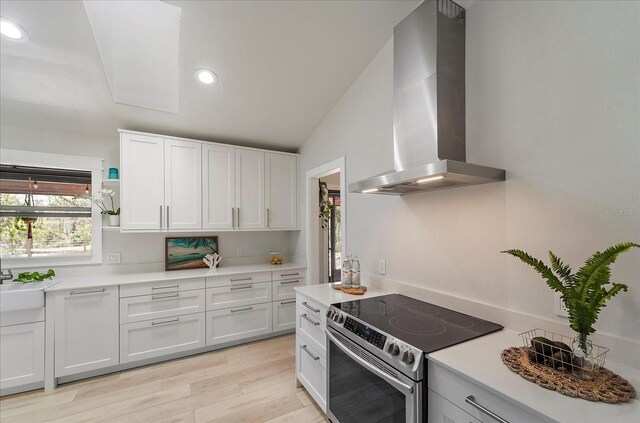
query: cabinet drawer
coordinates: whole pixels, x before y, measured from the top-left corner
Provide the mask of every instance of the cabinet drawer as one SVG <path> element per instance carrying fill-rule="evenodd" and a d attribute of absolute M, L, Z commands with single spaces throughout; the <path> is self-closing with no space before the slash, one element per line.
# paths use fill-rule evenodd
<path fill-rule="evenodd" d="M 306 279 L 302 278 L 295 279 L 274 281 L 272 283 L 273 301 L 279 300 L 292 299 L 296 297 L 295 287 L 303 286 L 306 285 Z"/>
<path fill-rule="evenodd" d="M 428 389 L 428 423 L 450 423 L 454 422 L 471 423 L 483 423 L 475 418 L 436 393 L 430 389 Z"/>
<path fill-rule="evenodd" d="M 193 290 L 205 288 L 205 278 L 195 278 L 191 279 L 166 281 L 161 281 L 135 284 L 123 285 L 120 286 L 120 297 L 122 298 L 126 297 L 148 295 Z"/>
<path fill-rule="evenodd" d="M 304 386 L 321 408 L 326 413 L 326 359 L 314 349 L 311 345 L 307 344 L 305 338 L 297 337 L 296 342 L 296 375 L 298 379 Z"/>
<path fill-rule="evenodd" d="M 230 275 L 212 276 L 206 277 L 206 284 L 207 288 L 227 286 L 241 284 L 245 284 L 261 282 L 271 282 L 271 272 L 265 271 L 267 272 L 258 272 Z"/>
<path fill-rule="evenodd" d="M 297 308 L 296 327 L 297 333 L 306 337 L 311 345 L 324 356 L 326 353 L 326 344 L 325 323 L 310 313 L 309 311 L 298 306 Z"/>
<path fill-rule="evenodd" d="M 291 299 L 289 300 L 284 300 L 273 302 L 273 332 L 294 329 L 296 325 L 296 301 Z"/>
<path fill-rule="evenodd" d="M 263 282 L 261 283 L 254 283 L 213 288 L 206 289 L 207 305 L 206 303 L 207 311 L 224 309 L 229 308 L 262 303 L 267 302 L 271 302 L 272 298 L 271 291 L 271 282 Z"/>
<path fill-rule="evenodd" d="M 123 363 L 155 357 L 188 350 L 205 346 L 205 312 L 183 316 L 123 324 L 120 328 L 120 359 Z"/>
<path fill-rule="evenodd" d="M 267 334 L 272 332 L 272 303 L 265 303 L 260 304 L 207 312 L 207 345 L 213 345 L 260 335 Z"/>
<path fill-rule="evenodd" d="M 120 299 L 120 323 L 127 323 L 197 313 L 205 311 L 205 289 L 187 291 L 162 293 L 150 295 L 130 297 Z"/>
<path fill-rule="evenodd" d="M 296 300 L 297 298 L 297 307 L 310 315 L 315 317 L 320 320 L 324 326 L 326 317 L 326 313 L 328 309 L 326 306 L 322 305 L 317 302 L 297 293 Z"/>
<path fill-rule="evenodd" d="M 472 396 L 475 403 L 506 420 L 510 422 L 527 423 L 537 423 L 541 420 L 529 412 L 517 406 L 490 392 L 479 385 L 472 382 L 450 371 L 435 363 L 428 361 L 428 387 L 464 411 L 482 422 L 493 423 L 495 420 L 491 418 L 484 412 L 465 401 L 466 398 Z"/>
<path fill-rule="evenodd" d="M 281 280 L 306 278 L 306 268 L 300 268 L 298 269 L 290 269 L 278 271 L 272 271 L 272 280 L 274 281 Z"/>

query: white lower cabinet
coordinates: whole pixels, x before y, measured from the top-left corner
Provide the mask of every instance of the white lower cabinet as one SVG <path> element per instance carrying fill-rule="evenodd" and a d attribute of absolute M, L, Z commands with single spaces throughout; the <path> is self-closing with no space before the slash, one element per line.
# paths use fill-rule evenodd
<path fill-rule="evenodd" d="M 481 421 L 475 418 L 428 388 L 428 423 L 482 423 Z"/>
<path fill-rule="evenodd" d="M 54 308 L 55 334 L 55 377 L 59 377 L 102 368 L 119 364 L 118 325 L 118 286 L 84 289 L 55 292 Z"/>
<path fill-rule="evenodd" d="M 298 306 L 296 314 L 296 329 L 297 333 L 304 335 L 311 345 L 315 349 L 325 356 L 326 353 L 326 345 L 325 324 L 324 315 L 321 317 L 315 315 L 309 312 L 309 311 Z"/>
<path fill-rule="evenodd" d="M 214 345 L 222 343 L 260 335 L 268 334 L 272 332 L 272 303 L 268 303 L 256 304 L 212 311 L 207 311 L 207 345 Z"/>
<path fill-rule="evenodd" d="M 299 336 L 296 339 L 296 377 L 301 382 L 323 411 L 326 411 L 326 358 L 310 345 L 305 337 Z"/>
<path fill-rule="evenodd" d="M 306 285 L 306 278 L 297 278 L 295 279 L 274 281 L 272 282 L 273 298 L 274 301 L 295 298 L 295 288 Z"/>
<path fill-rule="evenodd" d="M 124 324 L 120 326 L 120 358 L 122 363 L 151 358 L 184 351 L 205 346 L 205 313 L 198 313 L 167 318 Z"/>
<path fill-rule="evenodd" d="M 296 325 L 296 299 L 290 299 L 281 301 L 273 302 L 273 332 L 295 329 Z"/>
<path fill-rule="evenodd" d="M 259 283 L 251 283 L 239 285 L 211 288 L 207 289 L 207 310 L 217 310 L 243 306 L 271 301 L 271 282 L 263 282 Z"/>
<path fill-rule="evenodd" d="M 45 330 L 44 322 L 39 322 L 0 327 L 0 389 L 12 388 L 17 386 L 40 382 L 44 381 L 44 352 Z"/>

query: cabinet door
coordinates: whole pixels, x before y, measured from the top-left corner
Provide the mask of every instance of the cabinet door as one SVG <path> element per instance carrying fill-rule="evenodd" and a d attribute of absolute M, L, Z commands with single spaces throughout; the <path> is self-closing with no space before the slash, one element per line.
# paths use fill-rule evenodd
<path fill-rule="evenodd" d="M 323 411 L 326 412 L 326 359 L 321 355 L 301 337 L 296 337 L 296 377 L 304 386 L 318 404 Z"/>
<path fill-rule="evenodd" d="M 272 282 L 272 292 L 273 300 L 295 299 L 296 295 L 295 288 L 306 285 L 306 279 L 302 278 L 297 279 L 285 280 Z"/>
<path fill-rule="evenodd" d="M 297 226 L 297 180 L 298 176 L 296 156 L 274 153 L 265 153 L 265 197 L 267 212 L 267 227 L 273 229 L 295 229 Z"/>
<path fill-rule="evenodd" d="M 236 227 L 243 229 L 258 229 L 265 228 L 266 214 L 265 204 L 264 161 L 265 152 L 241 149 L 235 149 L 236 192 L 235 199 L 237 211 L 236 220 Z"/>
<path fill-rule="evenodd" d="M 35 323 L 14 325 L 0 328 L 0 388 L 4 389 L 27 384 L 44 381 L 44 322 Z"/>
<path fill-rule="evenodd" d="M 204 144 L 202 148 L 202 181 L 203 203 L 203 229 L 230 229 L 234 227 L 235 219 L 234 213 L 235 207 L 235 161 L 234 148 L 222 146 Z"/>
<path fill-rule="evenodd" d="M 296 325 L 296 302 L 294 298 L 293 300 L 289 300 L 273 302 L 273 331 L 275 332 L 285 330 L 295 329 Z"/>
<path fill-rule="evenodd" d="M 121 136 L 121 221 L 122 229 L 161 229 L 163 222 L 163 217 L 165 200 L 164 195 L 164 138 L 124 133 Z"/>
<path fill-rule="evenodd" d="M 118 286 L 114 287 L 83 289 L 61 292 L 57 292 L 55 298 L 55 376 L 59 377 L 119 364 L 118 317 Z"/>
<path fill-rule="evenodd" d="M 184 316 L 124 324 L 120 328 L 121 361 L 125 363 L 193 349 L 205 346 L 205 313 L 197 313 Z"/>
<path fill-rule="evenodd" d="M 166 228 L 172 230 L 197 229 L 202 228 L 202 221 L 201 206 L 202 198 L 201 183 L 202 179 L 201 166 L 201 143 L 166 139 L 165 144 L 165 210 Z"/>
<path fill-rule="evenodd" d="M 475 418 L 436 393 L 429 389 L 428 392 L 428 423 L 483 423 Z"/>
<path fill-rule="evenodd" d="M 247 338 L 254 336 L 267 334 L 272 332 L 272 303 L 264 303 L 260 304 L 207 312 L 207 345 L 214 345 L 226 342 Z"/>

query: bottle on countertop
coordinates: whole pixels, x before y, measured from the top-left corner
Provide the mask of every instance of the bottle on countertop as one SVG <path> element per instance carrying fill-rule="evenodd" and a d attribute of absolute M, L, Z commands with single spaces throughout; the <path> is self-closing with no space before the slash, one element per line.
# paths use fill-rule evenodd
<path fill-rule="evenodd" d="M 347 256 L 343 263 L 342 268 L 342 286 L 345 288 L 351 288 L 352 282 L 352 271 L 351 267 L 352 263 L 351 255 L 347 255 Z"/>
<path fill-rule="evenodd" d="M 359 288 L 361 283 L 361 276 L 360 263 L 357 257 L 358 256 L 354 256 L 351 266 L 352 278 L 352 288 Z"/>

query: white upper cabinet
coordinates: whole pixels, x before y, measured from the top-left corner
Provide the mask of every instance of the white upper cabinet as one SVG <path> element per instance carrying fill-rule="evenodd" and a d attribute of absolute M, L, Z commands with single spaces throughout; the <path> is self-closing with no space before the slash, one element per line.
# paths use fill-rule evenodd
<path fill-rule="evenodd" d="M 273 153 L 265 153 L 265 182 L 266 186 L 265 193 L 266 199 L 267 227 L 271 229 L 293 229 L 297 228 L 297 179 L 298 175 L 297 162 L 297 157 L 292 155 Z"/>
<path fill-rule="evenodd" d="M 149 134 L 142 134 L 121 130 L 121 231 L 154 231 L 158 232 L 212 230 L 288 230 L 297 229 L 297 196 L 298 158 L 295 154 L 273 152 Z"/>
<path fill-rule="evenodd" d="M 203 229 L 231 229 L 235 227 L 235 148 L 223 146 L 202 144 L 202 175 Z"/>
<path fill-rule="evenodd" d="M 121 136 L 121 207 L 122 229 L 157 230 L 163 228 L 165 202 L 164 181 L 164 139 L 161 137 L 124 133 Z"/>
<path fill-rule="evenodd" d="M 266 227 L 265 192 L 264 174 L 265 153 L 261 151 L 237 148 L 235 153 L 236 193 L 235 197 L 236 205 L 236 227 L 242 229 L 260 229 Z"/>
<path fill-rule="evenodd" d="M 198 229 L 202 228 L 201 157 L 201 143 L 167 139 L 164 144 L 165 152 L 165 161 L 164 186 L 166 228 L 171 230 Z"/>

